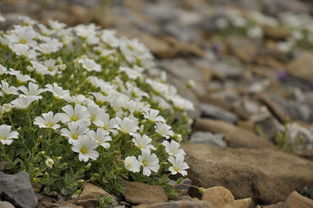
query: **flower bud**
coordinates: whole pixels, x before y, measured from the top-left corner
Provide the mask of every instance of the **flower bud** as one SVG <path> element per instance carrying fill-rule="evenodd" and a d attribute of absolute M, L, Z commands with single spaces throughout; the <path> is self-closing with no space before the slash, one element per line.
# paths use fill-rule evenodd
<path fill-rule="evenodd" d="M 49 158 L 47 159 L 46 159 L 45 163 L 49 168 L 53 168 L 51 167 L 55 164 L 54 163 L 53 159 Z"/>

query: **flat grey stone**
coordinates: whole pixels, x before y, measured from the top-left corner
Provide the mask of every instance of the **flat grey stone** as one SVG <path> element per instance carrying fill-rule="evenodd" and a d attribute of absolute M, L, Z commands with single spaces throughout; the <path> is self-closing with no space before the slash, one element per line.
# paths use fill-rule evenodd
<path fill-rule="evenodd" d="M 201 104 L 201 108 L 203 116 L 205 117 L 217 119 L 227 121 L 231 123 L 234 123 L 239 119 L 238 116 L 230 112 L 226 111 L 225 110 L 214 105 L 208 104 Z"/>
<path fill-rule="evenodd" d="M 209 132 L 199 131 L 194 133 L 191 136 L 190 143 L 202 144 L 206 144 L 211 146 L 222 147 L 227 147 L 227 145 L 225 141 L 223 139 L 224 135 L 220 134 L 213 134 Z"/>
<path fill-rule="evenodd" d="M 0 171 L 0 195 L 2 195 L 4 199 L 10 202 L 16 206 L 20 208 L 35 208 L 38 202 L 31 183 L 30 180 L 28 173 L 24 172 L 22 172 L 12 175 L 10 174 L 6 174 Z"/>

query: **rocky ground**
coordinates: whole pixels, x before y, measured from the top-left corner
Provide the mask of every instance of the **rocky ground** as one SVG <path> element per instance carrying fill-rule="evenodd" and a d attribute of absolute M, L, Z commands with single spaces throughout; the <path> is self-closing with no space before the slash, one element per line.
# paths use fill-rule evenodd
<path fill-rule="evenodd" d="M 73 0 L 64 1 L 14 0 L 5 0 L 0 2 L 0 12 L 6 16 L 10 23 L 16 21 L 17 14 L 25 14 L 44 22 L 51 18 L 73 25 L 80 23 L 94 22 L 103 27 L 116 29 L 120 35 L 140 39 L 155 55 L 158 69 L 168 72 L 167 79 L 177 87 L 180 92 L 194 103 L 195 111 L 190 113 L 194 121 L 192 135 L 184 146 L 190 168 L 188 178 L 178 188 L 180 195 L 170 201 L 161 187 L 131 182 L 126 182 L 124 197 L 113 200 L 111 204 L 116 207 L 124 206 L 151 207 L 179 207 L 246 208 L 253 207 L 282 208 L 306 208 L 313 207 L 313 185 L 313 52 L 311 48 L 300 47 L 287 53 L 278 47 L 281 42 L 289 39 L 293 33 L 283 31 L 271 26 L 262 26 L 262 38 L 229 32 L 225 35 L 220 32 L 223 24 L 221 17 L 229 18 L 227 14 L 228 9 L 244 12 L 255 10 L 278 19 L 280 13 L 287 12 L 310 15 L 313 11 L 313 6 L 310 1 L 286 0 L 261 0 L 257 1 L 241 0 L 236 1 L 222 0 L 185 0 L 181 1 L 151 0 L 108 1 L 92 0 L 87 1 Z M 8 175 L 0 172 L 0 199 L 8 200 L 17 207 L 28 208 L 39 202 L 38 207 L 96 207 L 97 201 L 95 195 L 110 195 L 99 187 L 86 183 L 81 194 L 76 199 L 64 202 L 57 194 L 49 196 L 35 194 L 26 174 Z M 15 207 L 7 202 L 0 202 L 0 208 Z M 194 187 L 203 187 L 202 191 Z"/>

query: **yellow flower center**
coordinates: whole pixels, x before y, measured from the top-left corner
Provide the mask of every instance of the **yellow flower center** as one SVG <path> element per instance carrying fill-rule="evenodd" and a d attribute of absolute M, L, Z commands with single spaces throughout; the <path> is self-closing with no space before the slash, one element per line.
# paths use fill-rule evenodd
<path fill-rule="evenodd" d="M 175 166 L 173 167 L 174 171 L 179 172 L 179 168 Z"/>
<path fill-rule="evenodd" d="M 96 115 L 91 115 L 90 118 L 91 121 L 95 121 L 96 117 Z"/>
<path fill-rule="evenodd" d="M 21 44 L 26 44 L 28 42 L 24 39 L 20 39 L 19 42 Z"/>
<path fill-rule="evenodd" d="M 78 135 L 77 134 L 73 134 L 72 137 L 75 141 L 76 140 L 78 139 Z"/>
<path fill-rule="evenodd" d="M 52 128 L 54 125 L 54 123 L 49 122 L 45 124 L 47 125 L 45 126 Z"/>
<path fill-rule="evenodd" d="M 8 137 L 2 136 L 0 136 L 0 140 L 6 140 L 7 138 Z"/>
<path fill-rule="evenodd" d="M 81 147 L 80 149 L 80 153 L 85 154 L 89 153 L 88 152 L 88 148 L 86 147 Z"/>
<path fill-rule="evenodd" d="M 142 164 L 144 167 L 148 166 L 148 161 L 144 159 L 143 161 L 142 159 Z"/>
<path fill-rule="evenodd" d="M 74 114 L 71 118 L 71 121 L 77 121 L 78 119 L 79 118 L 75 115 Z"/>

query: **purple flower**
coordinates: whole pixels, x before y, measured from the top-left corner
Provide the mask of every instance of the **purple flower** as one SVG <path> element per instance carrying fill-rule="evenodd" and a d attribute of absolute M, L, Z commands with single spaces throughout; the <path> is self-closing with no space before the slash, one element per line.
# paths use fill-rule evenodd
<path fill-rule="evenodd" d="M 287 73 L 286 70 L 282 69 L 281 68 L 278 72 L 277 76 L 277 80 L 280 81 L 281 81 L 287 77 Z"/>

